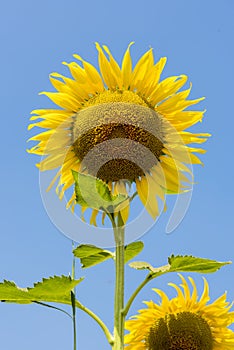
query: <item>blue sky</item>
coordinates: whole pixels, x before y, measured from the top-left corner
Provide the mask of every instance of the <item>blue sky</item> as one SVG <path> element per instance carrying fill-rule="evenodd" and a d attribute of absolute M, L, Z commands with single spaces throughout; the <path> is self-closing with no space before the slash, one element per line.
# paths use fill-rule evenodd
<path fill-rule="evenodd" d="M 72 60 L 72 54 L 77 53 L 96 65 L 97 59 L 94 42 L 98 41 L 109 46 L 119 62 L 129 42 L 135 41 L 132 54 L 134 62 L 152 45 L 156 58 L 166 55 L 169 59 L 163 76 L 186 74 L 193 83 L 192 98 L 207 96 L 199 107 L 207 109 L 204 122 L 193 129 L 199 132 L 210 132 L 213 136 L 204 147 L 209 151 L 202 158 L 206 166 L 195 168 L 196 181 L 190 206 L 180 226 L 171 234 L 165 233 L 169 213 L 162 216 L 156 225 L 143 237 L 145 249 L 138 258 L 150 261 L 155 265 L 165 264 L 169 254 L 191 254 L 223 261 L 234 260 L 233 243 L 233 198 L 232 194 L 233 168 L 232 152 L 233 148 L 233 64 L 234 4 L 232 0 L 216 1 L 195 1 L 177 0 L 156 1 L 150 0 L 145 2 L 120 0 L 116 2 L 103 0 L 86 2 L 76 1 L 41 1 L 35 2 L 23 0 L 4 2 L 1 7 L 0 21 L 1 51 L 1 160 L 1 225 L 0 248 L 0 279 L 9 279 L 24 287 L 51 275 L 68 274 L 71 270 L 71 241 L 59 232 L 47 215 L 40 196 L 38 171 L 34 164 L 39 159 L 26 153 L 26 141 L 31 135 L 27 130 L 30 111 L 36 108 L 50 107 L 51 103 L 46 98 L 37 94 L 42 90 L 51 91 L 48 75 L 54 71 L 67 72 L 61 62 Z M 7 350 L 18 349 L 72 349 L 72 327 L 70 319 L 60 313 L 34 305 L 25 306 L 0 304 L 0 324 L 1 348 Z M 77 276 L 87 277 L 78 290 L 79 299 L 102 316 L 108 325 L 112 327 L 112 302 L 114 275 L 112 263 L 108 262 L 87 271 L 77 268 Z M 82 312 L 78 312 L 78 349 L 110 349 L 97 325 Z M 215 274 L 206 276 L 210 283 L 212 300 L 227 290 L 229 301 L 234 300 L 234 266 L 230 265 Z M 178 276 L 174 274 L 162 277 L 148 285 L 140 294 L 129 314 L 134 314 L 142 305 L 142 301 L 155 298 L 151 288 L 158 286 L 173 296 L 172 289 L 166 285 L 169 281 L 178 282 Z M 128 269 L 126 273 L 126 296 L 130 294 L 146 274 Z M 194 275 L 200 289 L 202 288 L 202 276 Z"/>

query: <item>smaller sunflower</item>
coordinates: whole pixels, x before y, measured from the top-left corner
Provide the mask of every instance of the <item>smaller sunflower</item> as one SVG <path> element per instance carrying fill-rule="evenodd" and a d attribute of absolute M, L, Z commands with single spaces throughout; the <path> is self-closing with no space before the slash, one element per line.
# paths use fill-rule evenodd
<path fill-rule="evenodd" d="M 212 303 L 208 304 L 210 299 L 208 283 L 204 277 L 204 288 L 203 293 L 199 300 L 196 286 L 194 281 L 190 276 L 188 278 L 193 288 L 192 293 L 187 282 L 183 276 L 179 275 L 182 281 L 180 287 L 174 283 L 169 283 L 177 292 L 177 296 L 170 300 L 164 292 L 158 289 L 152 289 L 161 297 L 161 305 L 156 304 L 152 301 L 144 302 L 149 308 L 140 310 L 138 315 L 133 316 L 131 320 L 126 321 L 126 328 L 130 333 L 125 336 L 125 342 L 128 350 L 179 350 L 229 350 L 234 349 L 234 332 L 228 328 L 234 321 L 234 312 L 230 312 L 232 305 L 226 301 L 226 294 L 224 294 Z"/>

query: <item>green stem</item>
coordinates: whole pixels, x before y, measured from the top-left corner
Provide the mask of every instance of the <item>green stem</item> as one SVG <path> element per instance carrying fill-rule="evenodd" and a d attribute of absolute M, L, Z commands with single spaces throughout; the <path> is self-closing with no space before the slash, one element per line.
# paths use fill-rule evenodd
<path fill-rule="evenodd" d="M 75 294 L 72 290 L 71 292 L 71 296 L 72 312 L 73 328 L 73 345 L 74 343 L 73 349 L 76 350 L 77 348 L 76 344 L 77 344 L 76 327 L 76 309 Z"/>
<path fill-rule="evenodd" d="M 75 287 L 71 292 L 71 299 L 72 311 L 73 329 L 73 349 L 76 350 L 77 348 L 77 343 L 76 326 L 76 304 Z M 73 255 L 72 271 L 72 275 L 71 277 L 74 281 L 75 277 L 75 257 Z M 72 252 L 74 249 L 74 242 L 72 242 Z"/>
<path fill-rule="evenodd" d="M 109 330 L 102 320 L 93 312 L 89 309 L 83 305 L 77 300 L 76 301 L 76 307 L 77 307 L 88 314 L 91 317 L 97 322 L 102 329 L 110 345 L 112 346 L 114 342 L 113 337 Z"/>
<path fill-rule="evenodd" d="M 120 214 L 119 213 L 118 220 L 118 225 L 113 224 L 114 236 L 115 236 L 116 252 L 115 265 L 116 269 L 115 288 L 114 311 L 114 339 L 113 350 L 124 350 L 124 329 L 125 317 L 123 313 L 124 305 L 124 228 Z"/>
<path fill-rule="evenodd" d="M 149 281 L 151 281 L 152 277 L 152 273 L 148 274 L 146 278 L 143 281 L 137 288 L 131 296 L 128 301 L 123 311 L 123 315 L 126 317 L 131 306 L 134 300 L 138 294 Z"/>

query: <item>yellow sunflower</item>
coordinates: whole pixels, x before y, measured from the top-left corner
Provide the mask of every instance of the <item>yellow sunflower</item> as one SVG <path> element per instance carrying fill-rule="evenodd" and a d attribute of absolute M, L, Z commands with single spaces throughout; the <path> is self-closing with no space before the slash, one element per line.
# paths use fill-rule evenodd
<path fill-rule="evenodd" d="M 156 304 L 152 301 L 145 303 L 149 308 L 140 310 L 138 315 L 133 317 L 133 319 L 126 321 L 126 329 L 131 332 L 125 336 L 125 343 L 128 350 L 220 350 L 230 350 L 234 349 L 234 332 L 228 328 L 234 321 L 234 312 L 229 312 L 232 305 L 226 301 L 226 294 L 224 294 L 212 303 L 208 304 L 210 299 L 209 294 L 209 287 L 205 278 L 204 281 L 204 289 L 202 295 L 198 301 L 197 289 L 194 280 L 190 277 L 188 278 L 193 288 L 192 293 L 185 278 L 180 275 L 182 282 L 181 287 L 173 283 L 169 283 L 177 292 L 177 296 L 170 300 L 164 292 L 158 289 L 152 289 L 161 297 L 161 305 Z"/>
<path fill-rule="evenodd" d="M 191 170 L 184 164 L 202 164 L 200 160 L 194 153 L 204 153 L 204 149 L 189 147 L 188 144 L 200 144 L 206 141 L 209 134 L 205 133 L 194 134 L 184 130 L 202 120 L 204 111 L 186 109 L 204 99 L 188 100 L 191 88 L 178 92 L 187 82 L 187 76 L 183 75 L 168 77 L 160 82 L 160 77 L 166 62 L 165 56 L 154 64 L 153 50 L 149 49 L 139 60 L 133 69 L 130 51 L 130 44 L 123 57 L 120 67 L 107 47 L 96 44 L 98 53 L 99 71 L 92 65 L 77 55 L 73 56 L 80 62 L 62 63 L 69 68 L 72 79 L 57 73 L 50 74 L 50 80 L 57 92 L 41 92 L 54 102 L 61 109 L 39 109 L 32 112 L 33 123 L 29 125 L 29 129 L 36 126 L 48 130 L 40 133 L 30 139 L 38 143 L 28 151 L 45 157 L 38 165 L 40 171 L 59 169 L 51 187 L 58 179 L 57 190 L 59 197 L 63 198 L 65 191 L 75 184 L 71 170 L 91 175 L 107 183 L 113 194 L 128 194 L 130 186 L 135 183 L 137 192 L 143 204 L 154 219 L 159 215 L 158 200 L 165 204 L 165 193 L 180 193 L 186 190 L 191 178 L 189 174 Z M 73 210 L 75 205 L 75 192 L 67 203 Z M 99 208 L 93 210 L 91 221 L 94 225 Z M 128 205 L 125 209 L 125 220 L 128 215 Z"/>

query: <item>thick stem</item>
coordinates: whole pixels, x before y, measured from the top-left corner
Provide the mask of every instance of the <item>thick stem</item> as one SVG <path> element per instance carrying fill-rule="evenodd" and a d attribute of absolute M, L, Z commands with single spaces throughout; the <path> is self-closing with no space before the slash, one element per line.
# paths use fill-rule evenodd
<path fill-rule="evenodd" d="M 116 247 L 116 253 L 115 264 L 116 270 L 115 289 L 114 312 L 114 341 L 113 350 L 124 350 L 124 327 L 125 317 L 123 313 L 124 305 L 124 226 L 121 226 L 120 220 L 118 220 L 118 226 L 113 225 L 115 239 Z"/>

